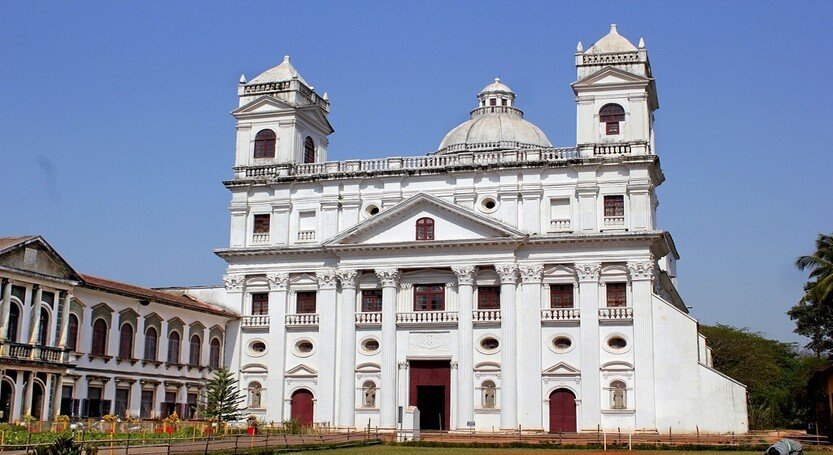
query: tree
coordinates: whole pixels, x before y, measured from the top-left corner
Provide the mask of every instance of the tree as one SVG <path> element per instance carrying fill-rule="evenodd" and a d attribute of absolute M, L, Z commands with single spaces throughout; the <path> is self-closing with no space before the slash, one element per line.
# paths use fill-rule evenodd
<path fill-rule="evenodd" d="M 817 301 L 803 298 L 799 303 L 791 308 L 787 313 L 791 320 L 795 321 L 796 326 L 794 332 L 811 340 L 804 346 L 820 358 L 823 354 L 828 356 L 833 350 L 833 305 L 821 303 Z"/>
<path fill-rule="evenodd" d="M 796 262 L 796 266 L 802 271 L 806 269 L 810 270 L 809 277 L 811 279 L 805 287 L 805 295 L 801 301 L 807 301 L 818 302 L 822 304 L 833 304 L 833 235 L 819 234 L 816 243 L 816 251 L 811 255 L 799 257 Z"/>
<path fill-rule="evenodd" d="M 203 413 L 206 418 L 212 419 L 216 419 L 218 423 L 239 420 L 241 417 L 241 412 L 240 405 L 244 399 L 240 394 L 238 387 L 238 381 L 234 379 L 231 372 L 226 368 L 221 368 L 215 371 L 214 376 L 207 384 L 206 408 Z"/>

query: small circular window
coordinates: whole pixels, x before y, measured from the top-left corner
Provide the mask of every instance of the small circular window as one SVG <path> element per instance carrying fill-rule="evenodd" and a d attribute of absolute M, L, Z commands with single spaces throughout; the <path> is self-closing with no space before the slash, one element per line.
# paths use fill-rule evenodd
<path fill-rule="evenodd" d="M 308 340 L 299 340 L 295 345 L 295 351 L 297 355 L 304 357 L 311 355 L 314 349 L 314 346 L 312 342 Z"/>
<path fill-rule="evenodd" d="M 499 342 L 496 338 L 490 337 L 486 337 L 480 341 L 480 345 L 483 350 L 488 351 L 492 351 L 496 350 L 499 346 Z"/>
<path fill-rule="evenodd" d="M 553 341 L 553 345 L 556 350 L 561 351 L 565 351 L 569 349 L 572 345 L 572 341 L 567 337 L 562 336 L 556 337 Z"/>
<path fill-rule="evenodd" d="M 380 212 L 380 208 L 376 205 L 374 204 L 370 204 L 372 205 L 368 205 L 365 209 L 365 215 L 368 217 L 374 216 L 378 214 Z"/>
<path fill-rule="evenodd" d="M 371 338 L 362 342 L 361 346 L 363 350 L 367 353 L 371 354 L 377 352 L 380 347 L 379 341 L 375 339 Z"/>
<path fill-rule="evenodd" d="M 609 347 L 615 350 L 621 350 L 627 347 L 627 343 L 625 339 L 621 337 L 615 337 L 617 336 L 609 338 L 607 343 Z"/>
<path fill-rule="evenodd" d="M 494 197 L 488 196 L 481 199 L 479 207 L 480 207 L 480 210 L 486 213 L 491 213 L 496 210 L 498 205 L 497 201 Z"/>
<path fill-rule="evenodd" d="M 250 345 L 250 349 L 254 352 L 257 353 L 261 353 L 265 351 L 266 350 L 266 346 L 264 342 L 260 341 L 255 341 Z"/>

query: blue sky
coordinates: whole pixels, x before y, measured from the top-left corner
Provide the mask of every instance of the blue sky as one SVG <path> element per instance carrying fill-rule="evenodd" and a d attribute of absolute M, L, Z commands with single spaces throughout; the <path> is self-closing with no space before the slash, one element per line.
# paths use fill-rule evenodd
<path fill-rule="evenodd" d="M 796 256 L 810 252 L 817 233 L 833 231 L 830 182 L 832 98 L 830 90 L 833 2 L 424 2 L 52 2 L 5 1 L 0 4 L 0 173 L 4 208 L 1 235 L 41 233 L 80 271 L 149 286 L 219 283 L 224 266 L 211 249 L 227 245 L 229 195 L 219 182 L 232 174 L 236 81 L 242 72 L 251 78 L 290 54 L 301 74 L 320 92 L 329 91 L 335 132 L 330 138 L 330 159 L 341 159 L 422 154 L 434 150 L 447 130 L 465 119 L 479 89 L 498 75 L 518 93 L 518 106 L 558 145 L 575 145 L 574 99 L 569 85 L 575 78 L 573 54 L 578 40 L 590 46 L 615 22 L 624 36 L 635 42 L 644 35 L 657 82 L 661 110 L 656 112 L 657 149 L 667 180 L 659 189 L 659 226 L 672 232 L 682 256 L 679 267 L 681 293 L 700 320 L 749 327 L 783 339 L 796 340 L 784 311 L 799 298 L 804 276 L 792 266 Z"/>

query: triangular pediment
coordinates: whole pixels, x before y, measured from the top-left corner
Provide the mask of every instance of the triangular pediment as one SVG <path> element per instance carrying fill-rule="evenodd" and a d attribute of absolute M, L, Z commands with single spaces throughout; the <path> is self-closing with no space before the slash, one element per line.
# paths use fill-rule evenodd
<path fill-rule="evenodd" d="M 421 218 L 431 218 L 434 222 L 434 242 L 469 240 L 478 240 L 523 237 L 523 233 L 494 219 L 483 216 L 444 200 L 423 193 L 419 193 L 403 202 L 364 221 L 325 242 L 326 245 L 384 244 L 411 243 L 415 241 L 416 222 Z"/>
<path fill-rule="evenodd" d="M 580 370 L 564 362 L 560 362 L 543 371 L 542 375 L 549 376 L 575 376 L 580 375 Z"/>
<path fill-rule="evenodd" d="M 317 370 L 304 364 L 300 364 L 286 371 L 285 377 L 313 377 L 317 376 Z"/>
<path fill-rule="evenodd" d="M 232 111 L 232 115 L 236 116 L 249 114 L 274 113 L 277 111 L 288 110 L 294 110 L 294 106 L 271 95 L 264 95 Z"/>
<path fill-rule="evenodd" d="M 28 236 L 30 237 L 8 238 L 0 239 L 0 268 L 25 274 L 68 282 L 75 284 L 81 281 L 80 275 L 40 236 Z"/>
<path fill-rule="evenodd" d="M 583 87 L 604 85 L 625 84 L 645 84 L 650 83 L 651 79 L 638 75 L 613 67 L 608 66 L 572 84 L 574 88 L 579 87 Z"/>

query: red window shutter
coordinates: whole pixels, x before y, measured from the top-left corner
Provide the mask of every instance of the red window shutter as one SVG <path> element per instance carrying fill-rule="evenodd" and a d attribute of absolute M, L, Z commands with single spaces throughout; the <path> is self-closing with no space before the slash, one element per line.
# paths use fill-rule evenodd
<path fill-rule="evenodd" d="M 612 196 L 604 196 L 604 217 L 624 217 L 624 197 L 621 195 L 614 195 Z"/>
<path fill-rule="evenodd" d="M 311 163 L 315 163 L 315 145 L 313 139 L 307 135 L 304 142 L 304 164 Z"/>
<path fill-rule="evenodd" d="M 268 233 L 270 232 L 270 214 L 258 214 L 254 216 L 254 229 L 253 231 L 255 234 Z"/>
<path fill-rule="evenodd" d="M 316 313 L 316 292 L 298 292 L 296 295 L 296 311 L 298 314 L 305 313 Z"/>
<path fill-rule="evenodd" d="M 572 284 L 557 284 L 550 286 L 550 304 L 551 308 L 574 308 L 574 293 Z"/>
<path fill-rule="evenodd" d="M 425 285 L 414 285 L 414 311 L 445 311 L 445 306 L 444 298 L 445 294 L 445 288 L 443 284 L 429 284 Z"/>
<path fill-rule="evenodd" d="M 482 286 L 477 289 L 478 295 L 478 303 L 477 308 L 485 310 L 490 309 L 500 309 L 500 287 L 494 286 L 492 287 Z"/>
<path fill-rule="evenodd" d="M 93 329 L 91 351 L 91 355 L 104 356 L 106 353 L 107 325 L 103 319 L 97 319 L 93 325 Z"/>
<path fill-rule="evenodd" d="M 416 240 L 434 240 L 434 219 L 425 217 L 427 218 L 419 218 L 416 223 Z"/>
<path fill-rule="evenodd" d="M 362 290 L 362 312 L 382 312 L 382 290 Z"/>
<path fill-rule="evenodd" d="M 258 132 L 255 139 L 254 158 L 275 158 L 276 138 L 275 132 L 269 129 L 265 129 Z"/>
<path fill-rule="evenodd" d="M 623 307 L 627 305 L 626 296 L 626 283 L 606 283 L 607 303 L 607 307 Z"/>
<path fill-rule="evenodd" d="M 252 293 L 252 300 L 251 315 L 268 315 L 268 293 Z"/>
<path fill-rule="evenodd" d="M 120 336 L 119 357 L 125 359 L 131 359 L 133 356 L 133 329 L 131 325 L 127 323 L 121 326 L 120 332 Z"/>

